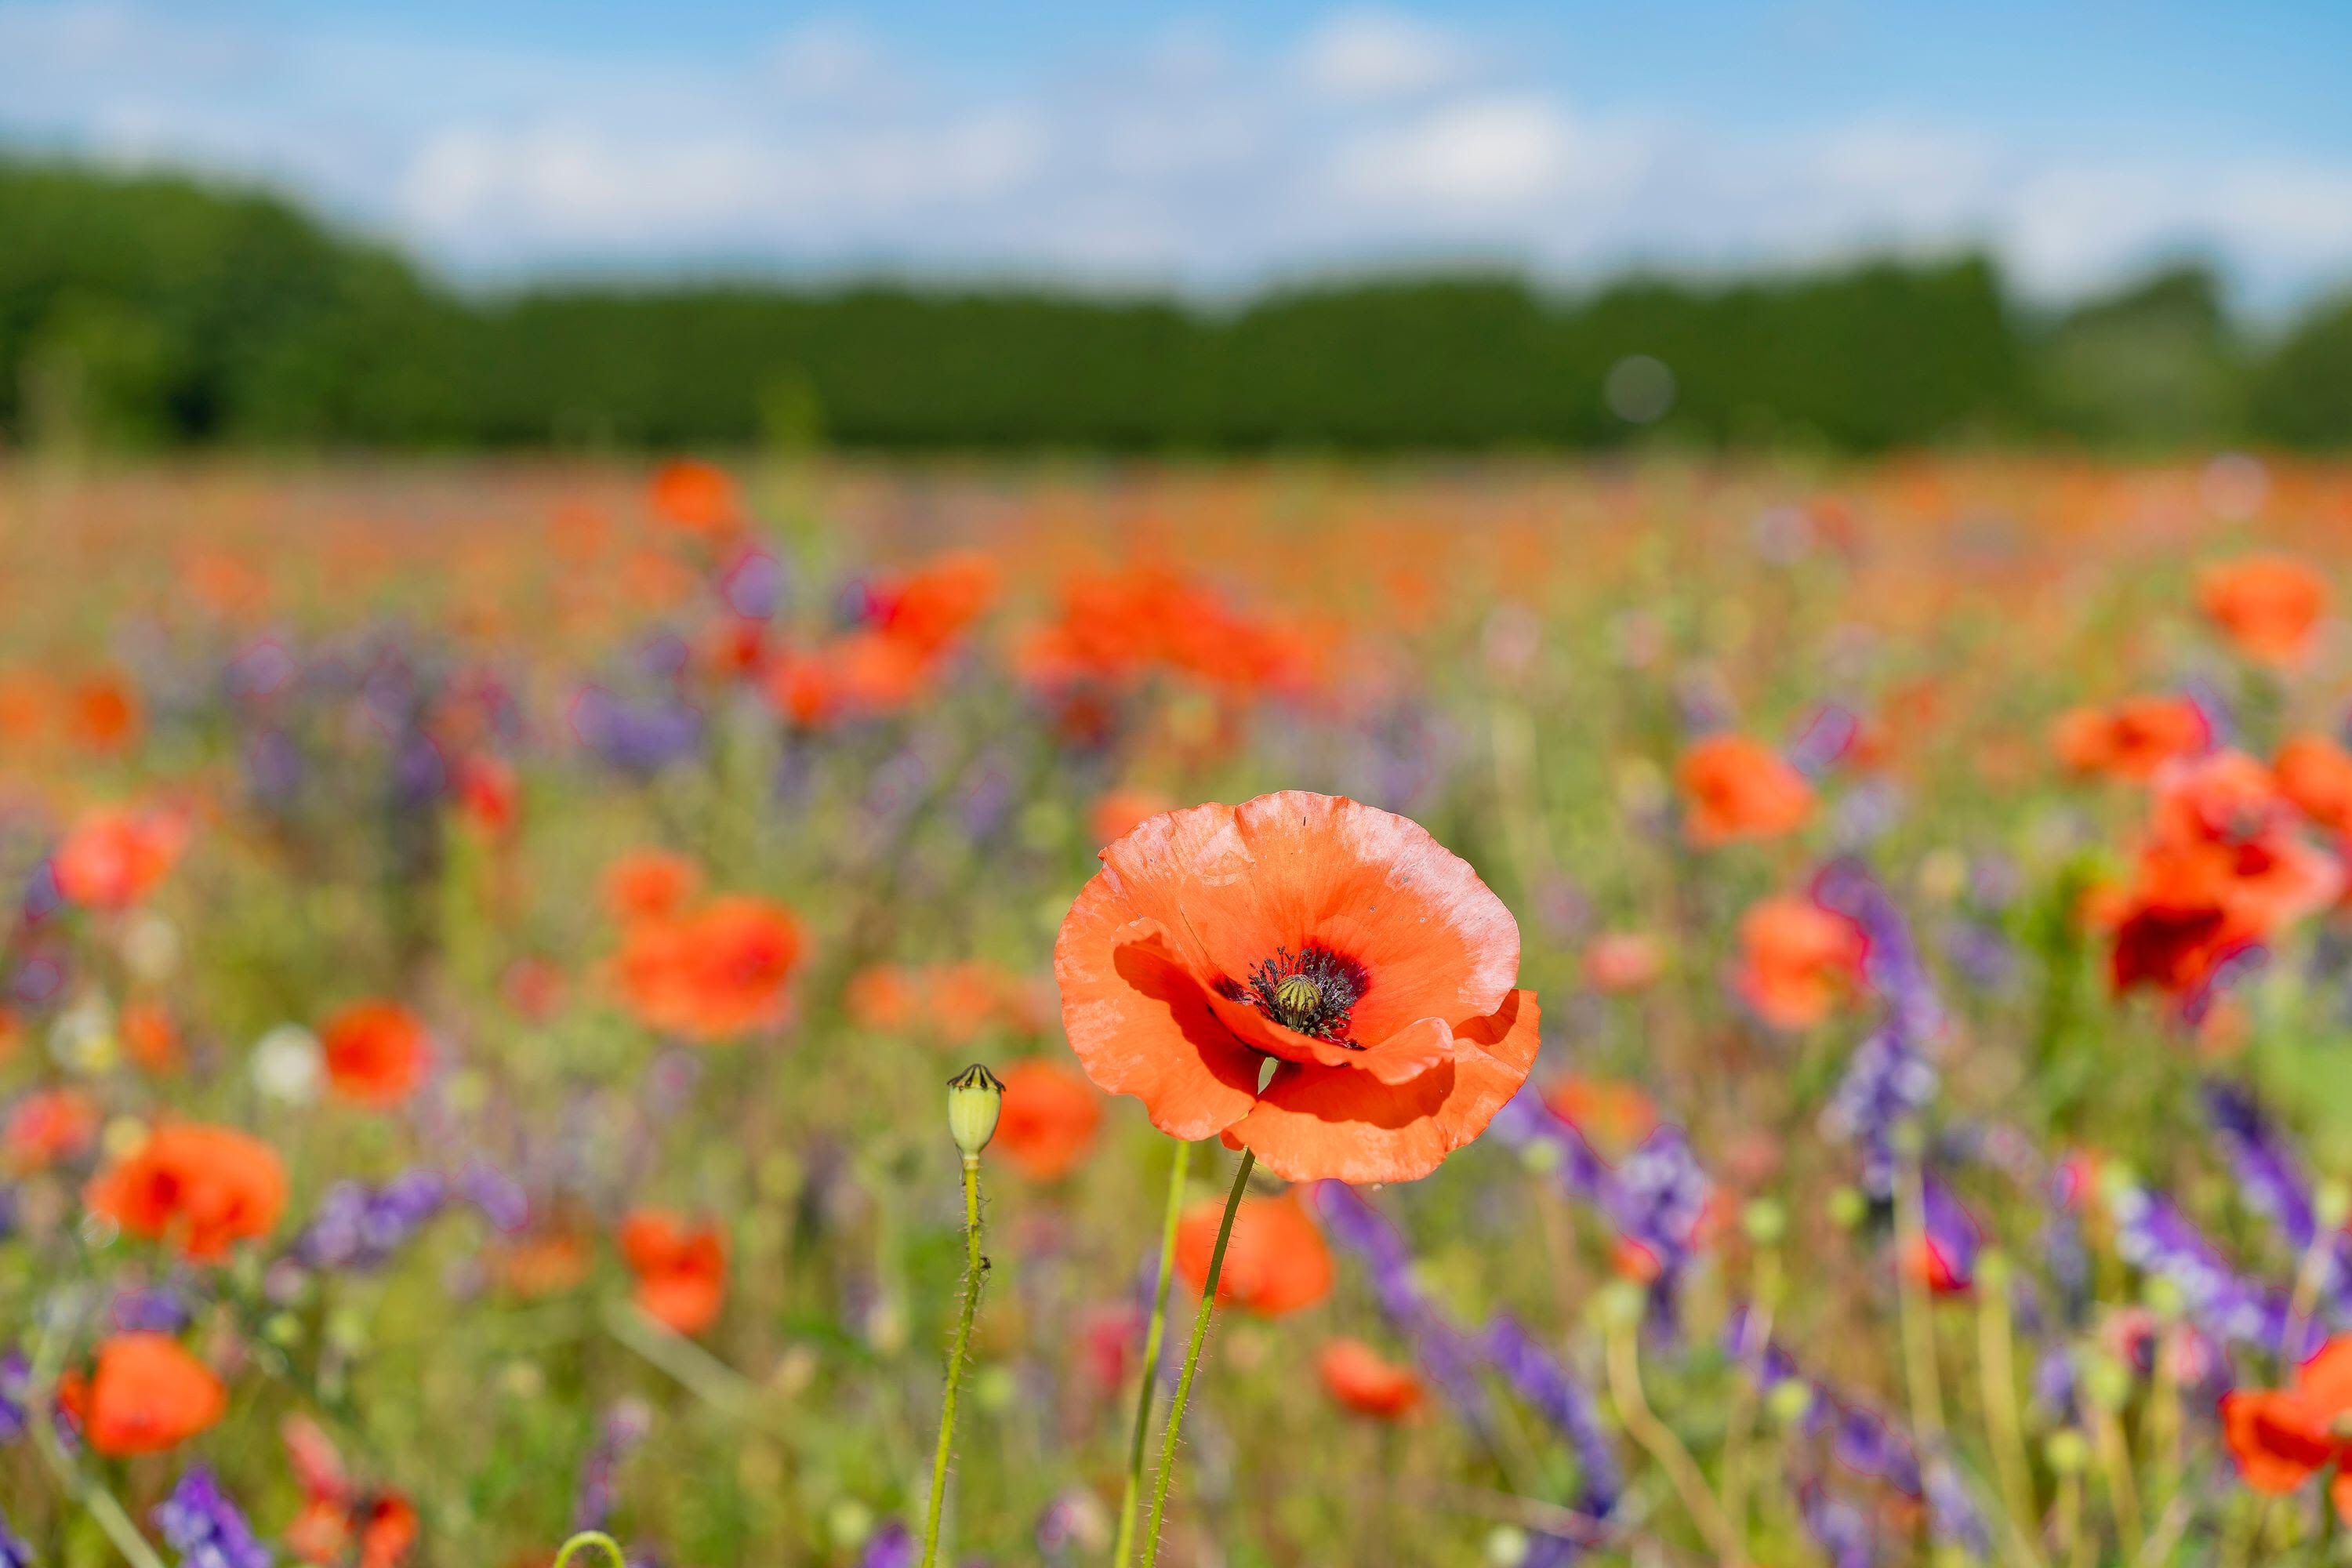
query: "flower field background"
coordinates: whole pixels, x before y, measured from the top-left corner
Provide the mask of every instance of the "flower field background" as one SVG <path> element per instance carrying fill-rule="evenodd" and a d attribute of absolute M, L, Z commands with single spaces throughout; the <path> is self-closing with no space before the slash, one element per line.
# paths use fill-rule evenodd
<path fill-rule="evenodd" d="M 944 1563 L 1112 1562 L 1176 1145 L 1165 1098 L 1104 1094 L 1102 1056 L 1055 982 L 1055 942 L 1105 848 L 1180 807 L 1313 790 L 1420 823 L 1517 919 L 1517 984 L 1541 1004 L 1532 1069 L 1399 1180 L 1312 1180 L 1394 1128 L 1333 1113 L 1328 1143 L 1256 1143 L 1158 1540 L 1171 1564 L 2324 1563 L 2344 1550 L 2330 1488 L 2352 1395 L 2332 1334 L 2352 1327 L 2352 927 L 2345 926 L 2352 469 L 2238 457 L 2154 468 L 1987 456 L 1820 468 L 1664 458 L 1581 465 L 488 464 L 0 467 L 0 1563 L 544 1564 L 576 1530 L 607 1531 L 637 1563 L 914 1563 L 968 1245 L 946 1081 L 978 1062 L 1007 1086 L 980 1169 L 986 1259 L 943 1503 Z M 1265 1056 L 1337 1046 L 1364 982 L 1299 950 L 1215 1015 Z M 1206 1136 L 1186 1156 L 1160 1380 L 1173 1382 L 1237 1156 Z"/>

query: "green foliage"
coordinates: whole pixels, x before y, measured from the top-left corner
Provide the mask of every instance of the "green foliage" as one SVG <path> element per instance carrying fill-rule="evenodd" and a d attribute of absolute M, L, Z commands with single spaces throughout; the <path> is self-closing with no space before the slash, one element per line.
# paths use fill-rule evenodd
<path fill-rule="evenodd" d="M 2352 303 L 2326 307 L 2263 353 L 2232 329 L 2210 271 L 2179 267 L 2041 324 L 2013 308 L 1990 260 L 1876 261 L 1831 271 L 1713 284 L 1651 276 L 1559 297 L 1511 275 L 1386 278 L 1294 286 L 1223 311 L 1168 298 L 866 284 L 817 289 L 756 283 L 542 288 L 488 299 L 460 295 L 390 251 L 333 232 L 280 199 L 170 176 L 0 163 L 0 429 L 41 443 L 651 447 L 833 440 L 868 449 L 1066 448 L 1129 451 L 1607 447 L 1654 434 L 1676 444 L 1799 447 L 1853 451 L 2056 433 L 2135 451 L 2246 439 L 2326 447 L 2352 433 Z M 1604 390 L 1612 368 L 1639 354 L 1668 367 L 1675 395 L 1654 425 L 1612 410 Z"/>

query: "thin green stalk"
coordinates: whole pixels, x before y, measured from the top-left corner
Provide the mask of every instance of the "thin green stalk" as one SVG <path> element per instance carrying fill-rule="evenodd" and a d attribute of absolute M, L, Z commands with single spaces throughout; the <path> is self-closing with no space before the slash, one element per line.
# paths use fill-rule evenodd
<path fill-rule="evenodd" d="M 1126 1568 L 1132 1551 L 1150 1416 L 1156 1392 L 1160 1356 L 1164 1334 L 1170 1279 L 1192 1149 L 1190 1141 L 1176 1141 L 1164 1213 L 1152 1304 L 1142 1355 L 1141 1376 L 1132 1431 L 1129 1459 L 1123 1488 L 1113 1558 L 1114 1568 Z"/>
<path fill-rule="evenodd" d="M 1982 1382 L 1983 1413 L 1999 1486 L 2018 1559 L 2029 1568 L 2040 1568 L 2041 1556 L 2028 1531 L 2034 1519 L 2031 1468 L 2026 1453 L 2017 1397 L 2007 1266 L 1980 1268 L 1978 1315 L 1979 1368 Z"/>
<path fill-rule="evenodd" d="M 1181 1423 L 1213 1310 L 1222 1268 L 1237 1209 L 1255 1165 L 1255 1151 L 1244 1150 L 1226 1200 L 1182 1366 L 1165 1430 L 1144 1545 L 1143 1568 L 1153 1568 L 1160 1544 L 1162 1521 Z"/>
<path fill-rule="evenodd" d="M 971 1333 L 987 1262 L 982 1254 L 978 1154 L 967 1153 L 961 1162 L 967 1234 L 967 1269 L 959 1320 L 950 1355 L 940 1433 L 935 1452 L 921 1568 L 935 1568 L 940 1521 L 960 1386 L 967 1358 Z"/>
<path fill-rule="evenodd" d="M 1629 1316 L 1608 1322 L 1605 1338 L 1607 1372 L 1612 1398 L 1626 1431 L 1664 1471 L 1696 1526 L 1715 1554 L 1720 1568 L 1745 1568 L 1747 1554 L 1740 1535 L 1709 1489 L 1703 1472 L 1678 1437 L 1655 1414 L 1647 1401 L 1639 1373 L 1638 1320 Z"/>
<path fill-rule="evenodd" d="M 614 1538 L 603 1531 L 582 1531 L 567 1540 L 558 1552 L 553 1568 L 567 1568 L 571 1559 L 580 1551 L 593 1549 L 606 1552 L 615 1568 L 629 1568 L 625 1553 Z"/>

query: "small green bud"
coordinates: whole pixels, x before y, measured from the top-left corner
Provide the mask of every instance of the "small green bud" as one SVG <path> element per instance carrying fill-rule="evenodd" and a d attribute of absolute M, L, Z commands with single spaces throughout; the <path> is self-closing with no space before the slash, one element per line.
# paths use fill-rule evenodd
<path fill-rule="evenodd" d="M 2083 1386 L 2093 1401 L 2101 1407 L 2112 1411 L 2120 1411 L 2129 1399 L 2131 1389 L 2131 1373 L 2123 1363 L 2105 1354 L 2087 1357 L 2082 1370 Z"/>
<path fill-rule="evenodd" d="M 985 1065 L 974 1063 L 948 1082 L 948 1113 L 950 1134 L 966 1159 L 976 1159 L 992 1138 L 999 1121 L 1004 1086 Z"/>
<path fill-rule="evenodd" d="M 2168 1276 L 2150 1276 L 2143 1285 L 2142 1295 L 2147 1306 L 2160 1318 L 2169 1321 L 2179 1318 L 2185 1307 L 2184 1294 L 2179 1283 Z"/>
<path fill-rule="evenodd" d="M 2080 1432 L 2072 1428 L 2063 1428 L 2051 1435 L 2045 1445 L 2045 1457 L 2052 1469 L 2061 1475 L 2079 1474 L 2085 1468 L 2089 1457 L 2089 1444 Z"/>
<path fill-rule="evenodd" d="M 1811 1386 L 1799 1378 L 1785 1378 L 1774 1384 L 1767 1397 L 1767 1409 L 1775 1422 L 1782 1427 L 1794 1427 L 1810 1415 L 1814 1396 Z"/>
<path fill-rule="evenodd" d="M 2318 1183 L 2315 1194 L 2315 1216 L 2320 1227 L 2331 1231 L 2342 1228 L 2352 1216 L 2352 1188 L 2340 1181 L 2330 1179 Z"/>
<path fill-rule="evenodd" d="M 2001 1291 L 2006 1289 L 2013 1275 L 2013 1267 L 2006 1253 L 1999 1247 L 1987 1247 L 1979 1255 L 1977 1262 L 1976 1278 L 1979 1284 L 1988 1291 Z"/>
<path fill-rule="evenodd" d="M 1600 1322 L 1605 1326 L 1631 1327 L 1640 1324 L 1645 1310 L 1645 1294 L 1641 1287 L 1631 1280 L 1618 1279 L 1603 1286 L 1590 1298 L 1591 1309 Z"/>
<path fill-rule="evenodd" d="M 1859 1191 L 1850 1186 L 1840 1186 L 1831 1193 L 1827 1201 L 1828 1213 L 1832 1220 L 1842 1228 L 1850 1230 L 1860 1225 L 1867 1214 L 1866 1201 Z"/>
<path fill-rule="evenodd" d="M 1507 1524 L 1494 1526 L 1487 1533 L 1484 1545 L 1484 1560 L 1494 1568 L 1516 1568 L 1527 1560 L 1530 1544 L 1527 1533 L 1517 1527 Z"/>
<path fill-rule="evenodd" d="M 1746 1205 L 1742 1212 L 1743 1226 L 1749 1240 L 1758 1246 L 1769 1247 L 1780 1243 L 1786 1231 L 1786 1210 L 1777 1202 L 1768 1198 L 1758 1198 Z"/>

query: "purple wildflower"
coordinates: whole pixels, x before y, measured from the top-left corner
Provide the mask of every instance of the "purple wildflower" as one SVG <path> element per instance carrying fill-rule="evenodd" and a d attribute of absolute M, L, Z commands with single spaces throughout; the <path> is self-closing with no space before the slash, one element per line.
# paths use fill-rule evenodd
<path fill-rule="evenodd" d="M 1808 1481 L 1799 1488 L 1800 1509 L 1806 1529 L 1833 1568 L 1869 1568 L 1874 1559 L 1871 1531 L 1864 1516 L 1854 1506 L 1831 1497 L 1817 1481 Z"/>
<path fill-rule="evenodd" d="M 230 1500 L 222 1491 L 210 1470 L 199 1463 L 187 1468 L 170 1495 L 154 1509 L 151 1517 L 169 1545 L 178 1553 L 184 1568 L 269 1568 L 273 1559 Z"/>
<path fill-rule="evenodd" d="M 912 1568 L 918 1558 L 918 1543 L 908 1528 L 896 1520 L 882 1524 L 869 1538 L 858 1561 L 858 1568 Z"/>
<path fill-rule="evenodd" d="M 2209 1118 L 2238 1179 L 2239 1186 L 2248 1206 L 2269 1221 L 2298 1259 L 2309 1254 L 2320 1234 L 2312 1184 L 2293 1142 L 2270 1121 L 2247 1092 L 2220 1080 L 2209 1080 L 2203 1090 Z M 2347 1288 L 2352 1288 L 2352 1240 L 2340 1232 L 2331 1237 L 2320 1258 L 2319 1287 L 2326 1298 L 2344 1307 Z"/>
<path fill-rule="evenodd" d="M 1785 760 L 1800 772 L 1817 779 L 1851 749 L 1861 729 L 1853 711 L 1836 703 L 1824 703 L 1815 710 L 1785 751 Z"/>
<path fill-rule="evenodd" d="M 1578 1510 L 1603 1520 L 1615 1509 L 1622 1488 L 1622 1474 L 1614 1450 L 1598 1419 L 1590 1397 L 1562 1364 L 1540 1347 L 1514 1319 L 1504 1313 L 1493 1318 L 1478 1344 L 1489 1363 L 1528 1405 L 1569 1440 L 1578 1458 L 1582 1489 Z"/>
<path fill-rule="evenodd" d="M 108 1322 L 115 1332 L 177 1332 L 186 1327 L 194 1317 L 182 1293 L 169 1287 L 125 1289 L 113 1296 L 108 1307 Z"/>
<path fill-rule="evenodd" d="M 767 620 L 775 614 L 785 587 L 785 572 L 776 558 L 763 551 L 748 549 L 727 568 L 720 580 L 721 597 L 735 615 L 749 620 Z"/>
<path fill-rule="evenodd" d="M 628 701 L 602 686 L 584 687 L 572 704 L 570 721 L 577 739 L 608 765 L 625 773 L 648 776 L 690 754 L 700 744 L 703 733 L 702 714 L 693 707 L 677 701 Z"/>
<path fill-rule="evenodd" d="M 2315 1323 L 2301 1324 L 2298 1345 L 2287 1345 L 2290 1312 L 2284 1298 L 2238 1275 L 2196 1228 L 2167 1198 L 2148 1189 L 2126 1184 L 2108 1195 L 2116 1227 L 2118 1251 L 2125 1259 L 2144 1273 L 2168 1279 L 2179 1289 L 2188 1318 L 2205 1332 L 2223 1343 L 2278 1348 L 2298 1362 L 2316 1347 L 2320 1335 Z"/>
<path fill-rule="evenodd" d="M 11 1445 L 22 1436 L 27 1429 L 28 1409 L 31 1394 L 31 1370 L 29 1362 L 22 1352 L 13 1350 L 0 1356 L 0 1448 Z"/>
<path fill-rule="evenodd" d="M 596 1440 L 583 1464 L 575 1496 L 572 1528 L 575 1531 L 605 1529 L 614 1505 L 618 1468 L 651 1430 L 652 1412 L 645 1403 L 631 1397 L 617 1401 L 605 1415 Z"/>
<path fill-rule="evenodd" d="M 442 1210 L 448 1199 L 448 1184 L 438 1173 L 413 1170 L 375 1187 L 354 1181 L 337 1182 L 323 1194 L 310 1222 L 294 1243 L 294 1253 L 310 1267 L 324 1269 L 371 1269 L 378 1267 Z"/>

